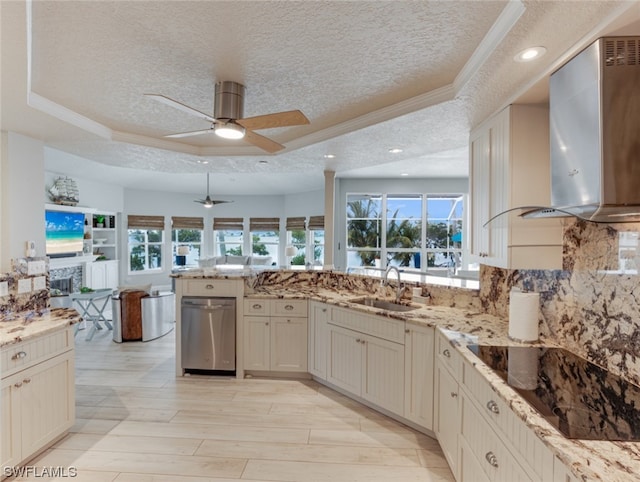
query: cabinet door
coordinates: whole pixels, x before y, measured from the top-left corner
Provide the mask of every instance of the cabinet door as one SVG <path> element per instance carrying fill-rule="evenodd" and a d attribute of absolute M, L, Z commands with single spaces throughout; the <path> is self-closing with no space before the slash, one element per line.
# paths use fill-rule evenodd
<path fill-rule="evenodd" d="M 460 482 L 489 482 L 490 480 L 483 471 L 482 466 L 462 436 L 459 440 L 459 477 L 457 480 Z"/>
<path fill-rule="evenodd" d="M 362 386 L 363 349 L 364 337 L 365 336 L 356 332 L 332 325 L 329 325 L 329 362 L 327 380 L 337 386 L 344 389 L 357 396 L 361 396 Z"/>
<path fill-rule="evenodd" d="M 428 327 L 421 327 L 408 325 L 405 338 L 405 409 L 404 416 L 410 420 L 429 430 L 433 430 L 434 383 L 434 328 Z"/>
<path fill-rule="evenodd" d="M 38 365 L 24 372 L 20 394 L 22 408 L 21 425 L 21 446 L 23 459 L 35 453 L 73 425 L 75 417 L 74 375 L 74 352 L 68 352 Z"/>
<path fill-rule="evenodd" d="M 508 107 L 498 114 L 493 121 L 490 130 L 490 180 L 489 215 L 492 217 L 504 212 L 511 206 L 509 195 L 511 189 L 510 166 L 510 110 Z M 508 268 L 508 251 L 509 231 L 510 227 L 508 214 L 504 214 L 488 226 L 489 236 L 489 257 L 488 264 L 499 267 Z"/>
<path fill-rule="evenodd" d="M 458 468 L 458 464 L 457 460 L 458 452 L 458 435 L 460 431 L 459 388 L 456 381 L 448 371 L 447 369 L 438 364 L 436 372 L 436 399 L 435 422 L 435 432 L 444 454 L 450 466 L 452 472 L 457 480 Z"/>
<path fill-rule="evenodd" d="M 99 262 L 88 263 L 86 264 L 87 274 L 87 278 L 86 282 L 88 287 L 94 289 L 100 289 L 107 288 L 106 283 L 106 263 L 98 261 Z"/>
<path fill-rule="evenodd" d="M 309 317 L 308 358 L 308 371 L 313 375 L 324 380 L 327 376 L 327 362 L 328 342 L 327 344 L 328 328 L 327 324 L 328 316 L 328 309 L 325 304 L 315 303 L 311 303 Z"/>
<path fill-rule="evenodd" d="M 1 426 L 0 435 L 0 467 L 7 467 L 17 465 L 21 460 L 20 434 L 21 416 L 18 387 L 13 384 L 20 384 L 22 380 L 18 375 L 14 375 L 3 380 L 0 396 L 0 422 Z"/>
<path fill-rule="evenodd" d="M 269 370 L 270 366 L 270 321 L 269 317 L 244 317 L 245 327 L 245 369 L 250 370 Z"/>
<path fill-rule="evenodd" d="M 270 366 L 271 370 L 282 371 L 307 372 L 307 318 L 279 317 L 271 317 L 270 335 L 271 339 L 270 350 Z"/>
<path fill-rule="evenodd" d="M 119 283 L 119 276 L 118 261 L 105 261 L 105 288 L 117 289 Z"/>
<path fill-rule="evenodd" d="M 471 221 L 470 244 L 471 254 L 476 261 L 485 263 L 484 258 L 489 257 L 490 230 L 482 226 L 490 219 L 489 203 L 490 199 L 490 137 L 488 129 L 477 132 L 471 139 L 470 148 L 470 181 Z"/>
<path fill-rule="evenodd" d="M 367 400 L 400 416 L 404 416 L 404 369 L 405 349 L 404 345 L 364 335 L 364 370 L 362 382 L 362 397 Z"/>

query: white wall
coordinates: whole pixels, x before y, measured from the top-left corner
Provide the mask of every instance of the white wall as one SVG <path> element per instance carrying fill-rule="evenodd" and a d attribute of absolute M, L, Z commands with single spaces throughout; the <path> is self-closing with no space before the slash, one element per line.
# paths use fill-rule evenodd
<path fill-rule="evenodd" d="M 346 194 L 363 193 L 421 194 L 469 193 L 469 185 L 468 178 L 436 179 L 362 179 L 338 178 L 336 182 L 336 211 L 335 216 L 334 263 L 336 270 L 346 270 L 346 252 L 345 248 L 346 238 Z"/>
<path fill-rule="evenodd" d="M 171 271 L 171 216 L 187 216 L 204 217 L 205 226 L 203 244 L 203 256 L 213 256 L 213 234 L 212 229 L 214 216 L 221 217 L 241 217 L 247 220 L 252 217 L 278 217 L 283 220 L 290 216 L 306 216 L 323 214 L 324 193 L 320 191 L 293 195 L 232 196 L 212 195 L 214 199 L 230 200 L 234 202 L 216 205 L 209 210 L 193 200 L 204 198 L 204 194 L 200 195 L 161 192 L 157 191 L 124 189 L 123 229 L 121 238 L 122 254 L 121 271 L 123 284 L 142 284 L 165 285 L 170 283 L 169 275 Z M 165 238 L 164 267 L 161 273 L 153 274 L 128 274 L 126 220 L 127 214 L 138 215 L 161 215 L 165 217 Z M 284 259 L 284 250 L 285 242 L 284 237 L 281 241 L 280 259 Z M 280 235 L 285 236 L 284 229 Z"/>
<path fill-rule="evenodd" d="M 37 255 L 45 255 L 44 208 L 45 199 L 44 188 L 44 165 L 43 142 L 12 132 L 2 132 L 2 146 L 1 183 L 2 191 L 1 218 L 0 223 L 2 227 L 1 234 L 2 238 L 0 255 L 1 271 L 9 271 L 11 259 L 25 256 L 25 243 L 29 240 L 35 241 Z"/>

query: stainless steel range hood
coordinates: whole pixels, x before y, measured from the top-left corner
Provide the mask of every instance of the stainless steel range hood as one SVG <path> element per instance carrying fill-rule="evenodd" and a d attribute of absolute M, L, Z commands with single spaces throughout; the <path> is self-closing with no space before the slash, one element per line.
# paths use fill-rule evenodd
<path fill-rule="evenodd" d="M 570 215 L 594 222 L 640 222 L 640 36 L 628 37 L 609 37 L 599 39 L 569 61 L 550 76 L 551 207 L 536 209 L 522 215 L 524 217 L 553 217 Z"/>

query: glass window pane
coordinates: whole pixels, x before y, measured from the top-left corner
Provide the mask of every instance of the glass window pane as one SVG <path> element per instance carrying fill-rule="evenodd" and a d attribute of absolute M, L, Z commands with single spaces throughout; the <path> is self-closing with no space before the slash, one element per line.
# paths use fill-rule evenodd
<path fill-rule="evenodd" d="M 130 244 L 135 243 L 144 243 L 145 241 L 145 232 L 141 230 L 128 230 L 128 241 Z"/>
<path fill-rule="evenodd" d="M 370 247 L 375 248 L 380 247 L 381 242 L 380 221 L 378 220 L 349 220 L 347 223 L 348 247 L 355 247 L 359 248 Z"/>
<path fill-rule="evenodd" d="M 149 269 L 156 269 L 161 268 L 162 264 L 162 246 L 158 245 L 151 245 L 148 247 L 149 259 Z"/>
<path fill-rule="evenodd" d="M 146 269 L 146 254 L 144 245 L 139 245 L 131 248 L 130 255 L 130 267 L 131 271 L 141 271 Z"/>
<path fill-rule="evenodd" d="M 422 213 L 422 195 L 393 195 L 389 194 L 387 198 L 387 215 L 389 219 L 395 218 L 402 219 L 421 219 Z"/>
<path fill-rule="evenodd" d="M 380 267 L 380 257 L 381 253 L 380 250 L 348 250 L 347 253 L 347 266 L 350 267 L 366 266 L 369 267 Z"/>
<path fill-rule="evenodd" d="M 147 230 L 148 241 L 151 243 L 152 242 L 162 242 L 163 235 L 163 231 L 161 230 Z"/>

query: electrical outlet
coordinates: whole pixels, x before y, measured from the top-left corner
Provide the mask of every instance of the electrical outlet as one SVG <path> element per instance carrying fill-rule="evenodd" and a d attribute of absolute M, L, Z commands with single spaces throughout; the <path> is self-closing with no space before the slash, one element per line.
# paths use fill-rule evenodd
<path fill-rule="evenodd" d="M 36 291 L 42 290 L 46 290 L 46 277 L 44 276 L 40 276 L 33 278 L 33 290 Z"/>
<path fill-rule="evenodd" d="M 45 272 L 45 261 L 43 260 L 38 260 L 34 261 L 29 261 L 27 264 L 27 274 L 30 275 L 35 275 L 44 274 Z"/>
<path fill-rule="evenodd" d="M 4 281 L 0 282 L 0 297 L 8 296 L 9 294 L 8 287 L 8 283 L 7 281 Z"/>
<path fill-rule="evenodd" d="M 28 279 L 19 279 L 18 282 L 18 294 L 28 293 L 32 291 L 32 283 L 31 278 L 26 278 Z"/>

